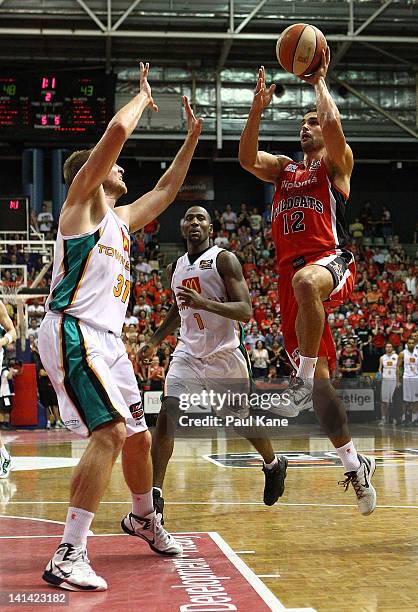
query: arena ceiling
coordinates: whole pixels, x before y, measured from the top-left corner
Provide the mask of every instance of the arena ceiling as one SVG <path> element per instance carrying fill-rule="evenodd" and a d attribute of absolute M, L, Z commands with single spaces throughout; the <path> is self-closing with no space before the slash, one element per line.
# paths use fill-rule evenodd
<path fill-rule="evenodd" d="M 275 44 L 279 33 L 291 23 L 306 22 L 314 24 L 324 32 L 330 45 L 332 54 L 331 77 L 358 71 L 353 95 L 362 98 L 362 71 L 370 71 L 375 81 L 367 85 L 389 87 L 396 82 L 395 72 L 408 75 L 410 96 L 409 119 L 405 120 L 393 105 L 385 107 L 378 101 L 371 116 L 387 122 L 381 129 L 378 155 L 388 159 L 418 158 L 416 151 L 418 124 L 413 103 L 415 76 L 418 72 L 418 0 L 101 0 L 0 0 L 0 67 L 13 69 L 51 66 L 64 68 L 102 66 L 115 72 L 137 65 L 139 59 L 149 60 L 153 66 L 187 69 L 201 76 L 211 71 L 218 76 L 224 69 L 256 69 L 261 63 L 272 70 L 278 68 L 275 56 Z M 223 141 L 219 132 L 208 139 L 204 155 L 215 155 L 222 149 L 225 157 L 235 156 L 237 135 L 232 135 L 233 144 Z M 162 151 L 158 150 L 156 141 L 151 146 L 154 156 L 165 155 L 177 146 L 168 135 Z M 370 157 L 370 137 L 364 139 L 364 157 Z M 383 143 L 387 128 L 391 137 Z M 398 92 L 394 91 L 392 98 L 397 101 Z M 223 116 L 219 105 L 216 116 Z M 368 131 L 373 130 L 370 117 Z M 154 136 L 160 140 L 161 131 Z M 367 112 L 369 102 L 363 105 Z"/>
<path fill-rule="evenodd" d="M 402 66 L 414 68 L 418 63 L 417 51 L 418 35 L 418 0 L 133 0 L 0 0 L 0 61 L 18 64 L 54 62 L 55 63 L 100 64 L 107 61 L 108 67 L 133 64 L 140 56 L 150 58 L 154 63 L 169 65 L 191 62 L 197 66 L 218 68 L 224 66 L 274 64 L 274 43 L 279 33 L 290 24 L 296 22 L 311 22 L 323 30 L 339 63 L 352 66 Z"/>

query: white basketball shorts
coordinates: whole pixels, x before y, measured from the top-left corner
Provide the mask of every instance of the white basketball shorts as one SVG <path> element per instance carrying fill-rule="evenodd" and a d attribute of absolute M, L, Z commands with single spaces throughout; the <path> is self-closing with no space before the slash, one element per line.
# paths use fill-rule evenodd
<path fill-rule="evenodd" d="M 396 379 L 383 379 L 382 381 L 381 394 L 381 401 L 385 403 L 391 403 L 392 401 L 394 392 L 396 388 Z"/>
<path fill-rule="evenodd" d="M 238 348 L 220 351 L 206 358 L 196 358 L 184 352 L 175 353 L 168 371 L 164 388 L 164 396 L 179 398 L 181 407 L 185 408 L 188 397 L 195 396 L 192 404 L 208 411 L 212 408 L 218 411 L 220 417 L 228 413 L 234 413 L 238 410 L 240 416 L 248 412 L 248 395 L 250 391 L 250 377 L 251 369 L 249 360 L 245 349 Z M 198 401 L 197 396 L 201 396 L 202 401 Z M 201 393 L 206 391 L 206 395 Z"/>
<path fill-rule="evenodd" d="M 418 402 L 418 377 L 403 377 L 403 400 L 406 402 Z"/>
<path fill-rule="evenodd" d="M 38 346 L 42 363 L 49 377 L 57 395 L 61 417 L 67 428 L 86 437 L 97 427 L 121 417 L 125 419 L 128 436 L 147 430 L 142 403 L 132 365 L 128 357 L 122 340 L 111 332 L 97 329 L 69 315 L 61 315 L 48 312 L 40 327 L 38 338 Z"/>

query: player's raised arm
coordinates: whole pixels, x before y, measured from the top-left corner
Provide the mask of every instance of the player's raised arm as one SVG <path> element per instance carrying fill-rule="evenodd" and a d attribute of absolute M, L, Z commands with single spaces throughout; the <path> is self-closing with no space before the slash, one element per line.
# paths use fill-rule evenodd
<path fill-rule="evenodd" d="M 131 232 L 135 232 L 157 217 L 162 212 L 173 202 L 185 178 L 191 162 L 201 131 L 202 123 L 202 119 L 196 118 L 191 108 L 187 97 L 184 95 L 182 100 L 186 113 L 188 128 L 188 132 L 185 140 L 182 146 L 169 168 L 160 179 L 153 190 L 145 194 L 127 207 L 129 212 L 129 227 Z"/>
<path fill-rule="evenodd" d="M 309 76 L 298 77 L 314 86 L 316 97 L 316 105 L 318 120 L 321 128 L 326 150 L 325 162 L 327 166 L 336 170 L 339 174 L 344 175 L 349 179 L 354 165 L 353 156 L 351 149 L 347 143 L 345 137 L 341 123 L 339 111 L 327 87 L 325 80 L 330 60 L 330 51 L 328 46 L 327 50 L 323 52 L 321 65 L 315 73 Z"/>
<path fill-rule="evenodd" d="M 16 331 L 13 323 L 10 317 L 4 304 L 0 301 L 0 324 L 6 332 L 4 336 L 0 338 L 0 348 L 12 343 L 16 341 Z"/>
<path fill-rule="evenodd" d="M 207 311 L 230 319 L 247 323 L 250 319 L 252 315 L 252 311 L 251 300 L 246 282 L 243 276 L 241 265 L 235 255 L 227 251 L 223 251 L 218 255 L 217 262 L 217 268 L 219 273 L 223 279 L 229 300 L 228 302 L 220 302 L 208 299 L 192 289 L 184 286 L 177 287 L 176 295 L 183 305 L 194 309 Z"/>
<path fill-rule="evenodd" d="M 263 151 L 258 151 L 258 142 L 260 122 L 263 110 L 270 104 L 276 87 L 273 83 L 267 90 L 265 80 L 265 71 L 264 66 L 260 67 L 252 105 L 246 124 L 241 136 L 239 148 L 239 161 L 242 167 L 264 181 L 274 183 L 276 182 L 283 167 L 290 159 L 283 156 L 276 156 Z"/>
<path fill-rule="evenodd" d="M 140 76 L 139 91 L 137 95 L 118 111 L 109 123 L 103 136 L 90 153 L 86 162 L 78 172 L 73 180 L 67 180 L 73 178 L 65 176 L 67 183 L 71 183 L 66 202 L 65 207 L 81 204 L 85 206 L 94 194 L 104 182 L 117 159 L 124 144 L 135 128 L 144 110 L 148 105 L 157 112 L 158 108 L 154 103 L 150 86 L 148 82 L 149 65 L 140 62 Z M 64 165 L 64 175 L 66 170 Z"/>

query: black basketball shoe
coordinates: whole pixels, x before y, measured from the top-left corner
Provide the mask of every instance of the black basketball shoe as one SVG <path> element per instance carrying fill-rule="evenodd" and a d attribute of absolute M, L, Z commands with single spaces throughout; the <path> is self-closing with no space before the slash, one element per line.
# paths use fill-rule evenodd
<path fill-rule="evenodd" d="M 164 499 L 161 494 L 159 489 L 155 487 L 153 487 L 153 501 L 154 509 L 156 513 L 161 515 L 161 525 L 164 525 L 164 518 L 163 514 L 164 506 Z"/>
<path fill-rule="evenodd" d="M 280 455 L 278 458 L 278 463 L 276 467 L 270 470 L 263 465 L 262 469 L 265 475 L 265 484 L 263 501 L 267 506 L 271 506 L 283 495 L 285 487 L 285 481 L 288 462 L 287 457 Z"/>

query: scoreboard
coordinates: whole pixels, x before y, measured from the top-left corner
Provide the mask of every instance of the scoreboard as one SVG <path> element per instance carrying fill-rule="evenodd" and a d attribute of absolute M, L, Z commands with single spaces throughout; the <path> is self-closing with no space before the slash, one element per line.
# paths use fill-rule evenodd
<path fill-rule="evenodd" d="M 75 136 L 92 136 L 102 132 L 113 115 L 115 77 L 100 71 L 65 71 L 45 70 L 41 72 L 15 73 L 0 71 L 0 136 L 14 140 L 29 138 L 58 140 L 62 137 Z"/>
<path fill-rule="evenodd" d="M 29 202 L 27 197 L 0 197 L 0 233 L 27 233 L 29 225 Z"/>

